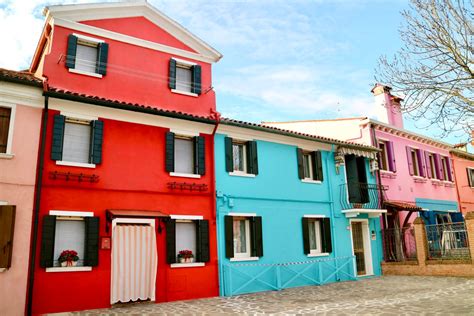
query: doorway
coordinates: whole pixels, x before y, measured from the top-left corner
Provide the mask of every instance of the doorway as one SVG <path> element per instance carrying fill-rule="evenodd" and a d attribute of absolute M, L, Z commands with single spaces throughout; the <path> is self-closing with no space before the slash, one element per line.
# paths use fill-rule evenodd
<path fill-rule="evenodd" d="M 346 176 L 348 192 L 348 198 L 350 203 L 360 204 L 364 204 L 369 202 L 369 197 L 367 181 L 367 175 L 365 157 L 357 157 L 354 155 L 345 155 Z"/>
<path fill-rule="evenodd" d="M 351 234 L 353 254 L 355 257 L 355 271 L 357 276 L 373 275 L 372 257 L 370 241 L 370 235 L 368 223 L 368 220 L 364 219 L 359 220 L 351 220 L 350 224 L 351 230 Z"/>
<path fill-rule="evenodd" d="M 116 218 L 112 224 L 112 229 L 111 296 L 111 304 L 150 300 L 155 301 L 157 267 L 157 249 L 154 219 L 140 219 Z"/>

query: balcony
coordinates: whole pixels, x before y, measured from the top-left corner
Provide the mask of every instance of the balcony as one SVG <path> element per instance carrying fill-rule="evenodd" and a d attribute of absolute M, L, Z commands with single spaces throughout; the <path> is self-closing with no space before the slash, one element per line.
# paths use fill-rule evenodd
<path fill-rule="evenodd" d="M 355 217 L 360 214 L 363 213 L 369 214 L 369 217 L 377 217 L 386 212 L 383 208 L 383 202 L 385 199 L 385 191 L 387 188 L 382 185 L 357 182 L 349 182 L 341 185 L 340 188 L 340 200 L 343 212 L 348 217 Z"/>

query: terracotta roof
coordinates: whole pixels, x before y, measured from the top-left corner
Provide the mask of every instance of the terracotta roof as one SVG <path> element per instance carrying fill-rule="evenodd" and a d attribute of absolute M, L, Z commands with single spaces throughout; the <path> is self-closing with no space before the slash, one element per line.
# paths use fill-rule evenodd
<path fill-rule="evenodd" d="M 18 71 L 1 68 L 0 69 L 0 81 L 6 81 L 26 84 L 35 86 L 42 87 L 43 83 L 44 82 L 40 79 L 36 77 L 31 73 L 27 71 Z"/>
<path fill-rule="evenodd" d="M 282 121 L 263 121 L 260 123 L 265 124 L 289 124 L 294 123 L 313 122 L 323 122 L 328 121 L 326 122 L 338 121 L 357 120 L 364 120 L 368 118 L 369 117 L 363 116 L 359 117 L 348 117 L 344 118 L 324 119 L 318 119 L 302 120 Z"/>
<path fill-rule="evenodd" d="M 415 204 L 414 202 L 398 201 L 392 200 L 388 200 L 383 202 L 384 207 L 392 207 L 400 210 L 415 211 L 422 211 L 423 209 Z"/>
<path fill-rule="evenodd" d="M 291 137 L 295 137 L 304 138 L 310 140 L 333 144 L 337 144 L 342 146 L 363 149 L 370 151 L 380 151 L 376 147 L 359 144 L 335 139 L 321 136 L 317 136 L 279 128 L 255 123 L 248 122 L 227 118 L 222 118 L 221 121 L 222 124 L 232 125 L 256 129 L 272 133 L 282 134 Z"/>

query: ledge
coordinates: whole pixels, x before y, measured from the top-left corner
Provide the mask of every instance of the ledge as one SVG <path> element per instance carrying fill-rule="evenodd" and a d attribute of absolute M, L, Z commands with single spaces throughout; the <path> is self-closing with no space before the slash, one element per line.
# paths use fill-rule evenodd
<path fill-rule="evenodd" d="M 54 267 L 46 268 L 46 272 L 83 272 L 92 271 L 92 267 L 88 266 L 89 267 L 79 267 L 75 266 L 77 267 Z"/>
<path fill-rule="evenodd" d="M 14 154 L 2 153 L 0 153 L 0 159 L 12 159 L 14 158 Z"/>
<path fill-rule="evenodd" d="M 199 95 L 195 93 L 183 91 L 178 90 L 174 89 L 171 89 L 171 92 L 178 94 L 194 97 L 198 97 Z"/>
<path fill-rule="evenodd" d="M 96 168 L 96 166 L 95 164 L 83 163 L 74 162 L 62 161 L 56 161 L 56 165 L 66 166 L 77 167 L 88 168 L 92 168 L 90 169 Z"/>
<path fill-rule="evenodd" d="M 307 253 L 307 257 L 317 257 L 328 256 L 331 254 L 327 253 L 318 253 L 310 254 L 312 253 L 308 254 Z"/>
<path fill-rule="evenodd" d="M 346 218 L 354 218 L 360 215 L 361 214 L 368 214 L 369 218 L 379 217 L 383 214 L 388 212 L 384 209 L 349 209 L 347 210 L 343 210 L 342 213 L 345 214 Z"/>
<path fill-rule="evenodd" d="M 232 176 L 246 177 L 255 178 L 256 176 L 255 174 L 251 174 L 242 172 L 229 172 L 229 175 Z"/>
<path fill-rule="evenodd" d="M 301 181 L 302 183 L 317 184 L 321 184 L 322 182 L 318 180 L 306 179 L 302 179 Z"/>
<path fill-rule="evenodd" d="M 169 172 L 170 176 L 175 177 L 192 178 L 200 179 L 201 177 L 201 175 L 197 174 L 179 173 L 177 172 Z"/>
<path fill-rule="evenodd" d="M 198 262 L 194 263 L 174 263 L 169 266 L 172 268 L 183 268 L 200 267 L 204 267 L 205 265 L 205 263 L 203 262 Z"/>
<path fill-rule="evenodd" d="M 102 78 L 103 76 L 101 74 L 93 73 L 77 69 L 69 68 L 69 72 L 77 74 L 84 75 L 97 78 Z"/>
<path fill-rule="evenodd" d="M 247 261 L 255 261 L 259 260 L 259 257 L 248 257 L 244 258 L 230 258 L 231 263 L 232 262 Z"/>

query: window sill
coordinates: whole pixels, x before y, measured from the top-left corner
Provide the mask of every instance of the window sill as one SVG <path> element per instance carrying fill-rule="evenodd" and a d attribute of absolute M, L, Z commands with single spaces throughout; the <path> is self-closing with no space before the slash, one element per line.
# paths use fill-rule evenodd
<path fill-rule="evenodd" d="M 317 257 L 328 256 L 331 254 L 327 253 L 311 253 L 306 255 L 308 256 L 306 257 Z"/>
<path fill-rule="evenodd" d="M 95 164 L 83 163 L 74 162 L 62 161 L 56 161 L 56 165 L 67 166 L 77 167 L 90 168 L 96 168 L 96 166 Z"/>
<path fill-rule="evenodd" d="M 0 273 L 5 272 L 9 269 L 7 268 L 0 268 Z"/>
<path fill-rule="evenodd" d="M 231 263 L 232 262 L 247 261 L 255 261 L 259 260 L 259 257 L 244 257 L 240 258 L 230 258 Z"/>
<path fill-rule="evenodd" d="M 318 180 L 308 179 L 301 179 L 301 182 L 305 183 L 316 184 L 321 184 L 322 182 Z"/>
<path fill-rule="evenodd" d="M 419 176 L 412 176 L 415 182 L 418 183 L 426 183 L 427 181 L 427 179 L 423 177 Z"/>
<path fill-rule="evenodd" d="M 46 268 L 46 272 L 83 272 L 92 271 L 92 267 L 88 266 L 84 267 L 79 267 L 75 266 L 77 267 L 54 267 Z"/>
<path fill-rule="evenodd" d="M 201 177 L 201 175 L 197 174 L 178 173 L 174 172 L 169 172 L 170 176 L 174 177 L 178 177 L 193 178 L 200 179 Z"/>
<path fill-rule="evenodd" d="M 386 178 L 387 178 L 391 179 L 396 178 L 396 172 L 385 170 L 380 170 L 381 177 Z"/>
<path fill-rule="evenodd" d="M 103 75 L 95 73 L 93 73 L 77 69 L 69 68 L 69 72 L 77 74 L 89 76 L 97 78 L 102 78 L 103 76 Z"/>
<path fill-rule="evenodd" d="M 205 263 L 203 262 L 199 262 L 195 263 L 174 263 L 169 266 L 172 268 L 181 268 L 198 267 L 204 267 L 205 265 Z"/>
<path fill-rule="evenodd" d="M 239 172 L 235 171 L 233 172 L 229 172 L 230 177 L 231 176 L 248 177 L 253 178 L 257 176 L 255 174 L 251 174 L 243 172 Z"/>
<path fill-rule="evenodd" d="M 0 153 L 0 159 L 12 159 L 14 158 L 14 154 L 2 153 Z"/>
<path fill-rule="evenodd" d="M 189 92 L 173 89 L 171 89 L 171 92 L 178 94 L 180 94 L 193 97 L 198 97 L 199 95 L 195 93 Z"/>

